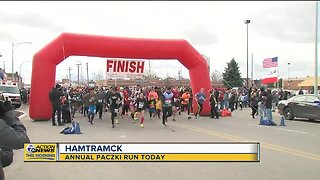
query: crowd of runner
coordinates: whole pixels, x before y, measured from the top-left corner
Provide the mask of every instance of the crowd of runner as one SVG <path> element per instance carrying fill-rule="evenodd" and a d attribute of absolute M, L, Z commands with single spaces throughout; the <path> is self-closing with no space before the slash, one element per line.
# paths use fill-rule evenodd
<path fill-rule="evenodd" d="M 221 110 L 225 109 L 232 112 L 236 109 L 251 108 L 252 112 L 251 114 L 253 118 L 260 113 L 268 117 L 272 121 L 272 112 L 274 112 L 278 102 L 283 99 L 287 99 L 291 96 L 287 92 L 275 91 L 253 88 L 248 89 L 244 88 L 236 90 L 234 89 L 214 88 L 209 91 L 211 97 L 206 97 L 205 92 L 203 88 L 194 94 L 190 88 L 186 87 L 163 88 L 159 87 L 146 87 L 142 86 L 128 87 L 73 87 L 67 88 L 57 85 L 49 94 L 50 99 L 53 107 L 52 125 L 56 125 L 55 120 L 57 118 L 59 126 L 65 123 L 70 123 L 76 112 L 80 113 L 87 118 L 89 123 L 93 124 L 94 119 L 97 115 L 100 120 L 105 112 L 111 112 L 111 117 L 112 127 L 114 128 L 115 124 L 119 124 L 119 119 L 127 116 L 131 117 L 133 123 L 140 122 L 140 125 L 143 129 L 146 113 L 149 119 L 157 118 L 161 119 L 164 126 L 168 120 L 168 117 L 172 117 L 173 122 L 177 120 L 176 116 L 184 112 L 187 113 L 187 118 L 191 119 L 191 112 L 193 112 L 193 101 L 196 101 L 197 106 L 197 112 L 193 114 L 196 119 L 199 118 L 204 103 L 208 103 L 211 107 L 211 118 L 219 118 Z M 62 113 L 62 122 L 61 119 L 61 111 Z"/>

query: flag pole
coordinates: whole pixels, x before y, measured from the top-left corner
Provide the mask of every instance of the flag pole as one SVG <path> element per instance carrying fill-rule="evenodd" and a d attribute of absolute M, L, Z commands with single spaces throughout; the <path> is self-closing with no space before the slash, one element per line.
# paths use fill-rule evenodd
<path fill-rule="evenodd" d="M 318 1 L 316 1 L 316 27 L 315 42 L 315 79 L 314 90 L 314 94 L 318 94 L 318 52 L 317 54 L 318 46 Z"/>

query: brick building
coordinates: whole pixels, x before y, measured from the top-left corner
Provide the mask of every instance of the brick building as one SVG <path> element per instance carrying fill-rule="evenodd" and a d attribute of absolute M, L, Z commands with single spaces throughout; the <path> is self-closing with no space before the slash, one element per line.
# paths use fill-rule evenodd
<path fill-rule="evenodd" d="M 282 85 L 282 89 L 295 90 L 299 90 L 300 88 L 298 84 L 304 81 L 307 78 L 290 78 L 290 82 L 289 79 L 283 79 Z M 309 90 L 309 88 L 304 87 L 303 89 L 305 90 Z"/>

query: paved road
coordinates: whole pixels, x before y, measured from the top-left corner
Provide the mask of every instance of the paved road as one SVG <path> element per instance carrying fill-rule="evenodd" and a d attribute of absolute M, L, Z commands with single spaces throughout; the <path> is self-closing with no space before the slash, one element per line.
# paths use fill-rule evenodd
<path fill-rule="evenodd" d="M 34 122 L 30 120 L 27 114 L 21 118 L 27 129 L 32 142 L 148 142 L 200 142 L 261 142 L 261 162 L 253 163 L 107 163 L 103 162 L 95 163 L 27 163 L 23 162 L 23 150 L 15 151 L 14 163 L 9 167 L 5 169 L 7 180 L 31 179 L 29 180 L 56 179 L 118 179 L 122 180 L 163 179 L 193 180 L 198 179 L 237 179 L 244 180 L 257 179 L 261 180 L 280 179 L 300 180 L 305 179 L 320 179 L 320 123 L 313 123 L 302 121 L 286 121 L 287 126 L 258 126 L 258 119 L 251 119 L 249 109 L 235 111 L 230 118 L 210 119 L 206 117 L 188 120 L 184 114 L 178 117 L 176 122 L 169 121 L 169 128 L 162 126 L 159 119 L 146 120 L 144 129 L 140 128 L 138 123 L 134 124 L 127 118 L 122 119 L 115 129 L 111 128 L 110 114 L 104 114 L 103 120 L 95 119 L 94 125 L 90 125 L 85 118 L 78 114 L 76 118 L 81 124 L 82 135 L 64 135 L 58 134 L 64 127 L 52 127 L 50 122 Z M 280 116 L 275 114 L 275 118 L 279 124 Z M 22 110 L 28 110 L 24 106 Z M 170 128 L 175 129 L 173 133 Z"/>

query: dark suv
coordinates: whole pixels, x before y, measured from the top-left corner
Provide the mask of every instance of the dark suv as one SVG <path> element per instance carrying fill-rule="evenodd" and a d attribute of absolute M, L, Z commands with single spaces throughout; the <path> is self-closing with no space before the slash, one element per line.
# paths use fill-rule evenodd
<path fill-rule="evenodd" d="M 315 95 L 310 94 L 306 95 L 301 95 L 295 96 L 287 100 L 283 100 L 279 102 L 278 106 L 279 114 L 284 115 L 285 119 L 290 120 L 294 119 L 295 117 L 302 118 L 306 118 L 310 120 L 312 120 L 316 119 L 320 120 L 320 95 Z"/>

